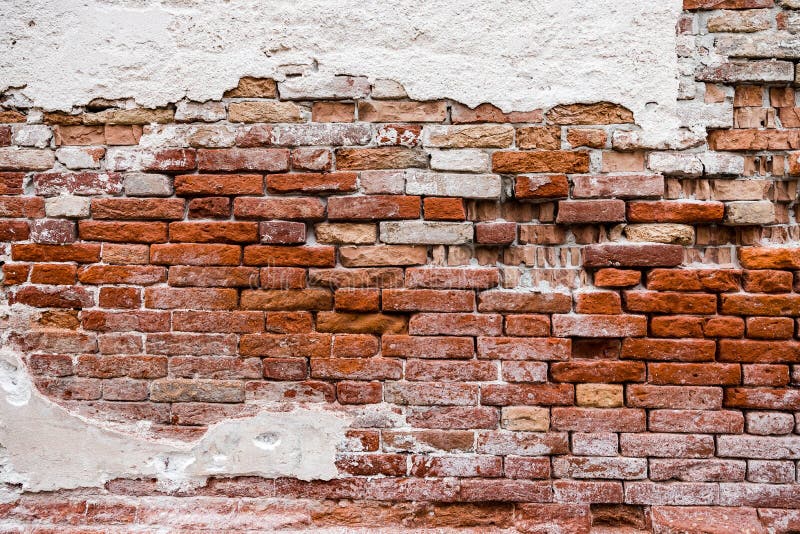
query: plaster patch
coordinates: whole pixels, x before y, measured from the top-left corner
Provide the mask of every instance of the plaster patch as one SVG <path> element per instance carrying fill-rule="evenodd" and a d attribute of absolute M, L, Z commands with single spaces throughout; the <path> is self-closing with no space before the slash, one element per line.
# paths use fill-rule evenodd
<path fill-rule="evenodd" d="M 264 410 L 252 417 L 228 420 L 211 426 L 201 439 L 193 442 L 148 439 L 135 435 L 135 429 L 103 423 L 73 414 L 46 398 L 36 390 L 18 353 L 7 346 L 0 350 L 0 483 L 16 485 L 23 491 L 46 491 L 100 486 L 113 478 L 156 478 L 163 489 L 170 491 L 204 484 L 207 477 L 222 474 L 229 476 L 293 477 L 303 480 L 328 480 L 338 475 L 335 460 L 337 446 L 345 441 L 345 431 L 352 419 L 349 415 L 299 407 L 285 412 Z"/>
<path fill-rule="evenodd" d="M 7 46 L 0 58 L 0 90 L 18 86 L 34 106 L 65 110 L 95 98 L 132 98 L 142 105 L 153 107 L 187 98 L 197 101 L 216 99 L 246 75 L 281 78 L 289 69 L 327 77 L 336 74 L 367 75 L 372 81 L 391 78 L 402 83 L 413 99 L 451 98 L 472 106 L 488 101 L 507 111 L 548 107 L 559 103 L 613 101 L 632 109 L 643 126 L 674 117 L 678 89 L 675 26 L 681 7 L 681 0 L 612 0 L 588 3 L 582 0 L 421 2 L 383 1 L 278 0 L 266 3 L 255 0 L 206 1 L 170 0 L 63 0 L 16 0 L 0 20 L 0 40 Z"/>

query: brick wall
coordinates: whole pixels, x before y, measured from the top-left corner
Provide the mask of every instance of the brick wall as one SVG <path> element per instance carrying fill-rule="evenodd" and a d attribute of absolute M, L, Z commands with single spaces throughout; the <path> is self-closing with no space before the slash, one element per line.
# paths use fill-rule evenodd
<path fill-rule="evenodd" d="M 678 113 L 687 128 L 653 144 L 627 108 L 604 102 L 505 113 L 487 103 L 473 110 L 455 101 L 413 102 L 398 83 L 342 75 L 317 86 L 244 77 L 222 100 L 149 109 L 98 100 L 68 115 L 8 105 L 0 111 L 0 233 L 4 255 L 2 296 L 7 316 L 29 312 L 31 325 L 10 330 L 9 344 L 21 352 L 37 390 L 74 413 L 102 422 L 147 422 L 151 438 L 198 439 L 213 423 L 299 405 L 357 415 L 339 447 L 336 478 L 329 481 L 219 476 L 196 488 L 170 494 L 151 479 L 117 478 L 99 489 L 20 494 L 0 507 L 8 532 L 103 532 L 141 528 L 232 530 L 329 527 L 494 527 L 526 532 L 650 531 L 667 532 L 793 532 L 800 529 L 795 412 L 800 410 L 800 342 L 796 341 L 800 311 L 800 251 L 796 207 L 800 155 L 800 110 L 793 85 L 800 48 L 800 2 L 784 0 L 686 0 L 677 28 L 681 76 Z"/>

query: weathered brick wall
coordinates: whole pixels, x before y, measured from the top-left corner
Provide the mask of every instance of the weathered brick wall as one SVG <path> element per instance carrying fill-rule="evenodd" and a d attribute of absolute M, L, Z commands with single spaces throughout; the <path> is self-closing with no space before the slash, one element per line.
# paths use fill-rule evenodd
<path fill-rule="evenodd" d="M 413 102 L 398 83 L 342 75 L 322 85 L 245 78 L 220 101 L 186 102 L 155 111 L 101 100 L 68 114 L 9 105 L 0 110 L 0 228 L 7 345 L 20 353 L 39 392 L 93 424 L 150 422 L 139 430 L 150 439 L 196 440 L 214 423 L 301 406 L 349 415 L 351 423 L 335 457 L 338 477 L 330 480 L 218 476 L 171 493 L 151 478 L 122 477 L 94 489 L 26 492 L 6 477 L 6 490 L 20 492 L 0 508 L 7 532 L 105 532 L 141 528 L 233 530 L 330 527 L 496 527 L 528 532 L 634 532 L 792 532 L 800 530 L 795 411 L 800 410 L 800 342 L 796 341 L 800 301 L 800 232 L 796 211 L 800 139 L 794 63 L 800 55 L 800 2 L 789 0 L 686 0 L 677 28 L 681 73 L 678 112 L 685 124 L 704 124 L 652 144 L 626 108 L 608 102 L 504 113 L 489 104 L 472 109 L 454 101 Z"/>

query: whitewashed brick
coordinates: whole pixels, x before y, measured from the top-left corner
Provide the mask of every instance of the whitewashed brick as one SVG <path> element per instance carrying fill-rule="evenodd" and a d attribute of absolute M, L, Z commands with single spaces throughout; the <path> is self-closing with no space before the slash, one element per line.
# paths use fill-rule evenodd
<path fill-rule="evenodd" d="M 212 101 L 200 103 L 200 102 L 181 101 L 176 104 L 175 120 L 182 122 L 198 121 L 207 122 L 214 122 L 226 119 L 226 112 L 224 104 Z"/>
<path fill-rule="evenodd" d="M 457 245 L 471 242 L 473 237 L 473 225 L 468 222 L 439 222 L 417 221 L 388 221 L 380 223 L 380 238 L 384 243 L 397 244 L 442 244 Z"/>
<path fill-rule="evenodd" d="M 48 217 L 79 218 L 85 218 L 90 216 L 90 198 L 67 195 L 61 196 L 50 197 L 45 199 L 45 212 Z"/>
<path fill-rule="evenodd" d="M 725 209 L 725 224 L 730 225 L 757 225 L 770 224 L 774 223 L 776 217 L 774 204 L 767 200 L 762 201 L 736 201 L 727 203 Z"/>
<path fill-rule="evenodd" d="M 490 158 L 489 154 L 480 150 L 475 150 L 465 149 L 463 150 L 434 150 L 430 152 L 431 156 L 431 168 L 435 170 L 446 171 L 485 172 L 490 170 Z"/>
<path fill-rule="evenodd" d="M 124 176 L 124 186 L 125 194 L 129 196 L 142 196 L 147 197 L 151 196 L 160 197 L 172 195 L 173 191 L 172 181 L 169 176 L 160 174 L 131 173 Z"/>
<path fill-rule="evenodd" d="M 487 174 L 452 174 L 421 172 L 413 172 L 408 175 L 406 183 L 406 193 L 413 195 L 442 196 L 472 198 L 500 198 L 502 183 L 499 175 Z"/>

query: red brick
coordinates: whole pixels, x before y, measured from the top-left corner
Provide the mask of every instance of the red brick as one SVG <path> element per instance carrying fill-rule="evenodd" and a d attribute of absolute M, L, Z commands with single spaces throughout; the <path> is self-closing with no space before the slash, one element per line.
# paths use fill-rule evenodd
<path fill-rule="evenodd" d="M 165 331 L 170 329 L 170 313 L 138 310 L 134 312 L 128 312 L 82 311 L 81 316 L 81 324 L 84 329 L 105 332 L 115 331 L 124 332 L 130 331 L 151 332 Z"/>
<path fill-rule="evenodd" d="M 662 292 L 632 291 L 624 292 L 625 300 L 625 306 L 628 311 L 654 313 L 715 314 L 717 307 L 717 299 L 715 295 L 698 293 L 691 294 Z"/>
<path fill-rule="evenodd" d="M 376 336 L 364 334 L 339 334 L 334 337 L 333 343 L 332 354 L 335 357 L 351 358 L 354 357 L 369 357 L 374 356 L 380 351 L 380 341 Z"/>
<path fill-rule="evenodd" d="M 75 265 L 53 264 L 35 264 L 32 268 L 30 276 L 30 282 L 36 284 L 70 285 L 76 283 L 76 273 L 77 269 Z"/>
<path fill-rule="evenodd" d="M 553 429 L 584 432 L 644 432 L 646 428 L 646 418 L 644 410 L 623 408 L 613 409 L 579 408 L 572 407 L 564 408 L 555 407 L 552 409 L 551 424 Z"/>
<path fill-rule="evenodd" d="M 526 338 L 480 337 L 478 341 L 478 357 L 485 359 L 520 360 L 531 360 L 544 361 L 553 360 L 557 361 L 569 359 L 571 345 L 571 341 L 567 339 L 549 338 Z"/>
<path fill-rule="evenodd" d="M 376 289 L 347 289 L 340 289 L 335 292 L 335 309 L 338 311 L 363 312 L 380 311 L 380 290 Z"/>
<path fill-rule="evenodd" d="M 620 294 L 613 292 L 601 292 L 591 292 L 579 293 L 575 295 L 575 311 L 580 314 L 619 314 L 622 312 Z"/>
<path fill-rule="evenodd" d="M 2 196 L 0 199 L 0 217 L 19 218 L 24 218 L 45 217 L 45 206 L 44 199 L 36 197 Z"/>
<path fill-rule="evenodd" d="M 720 507 L 652 507 L 652 518 L 655 528 L 665 532 L 685 532 L 696 529 L 698 525 L 707 525 L 721 532 L 763 532 L 763 527 L 755 509 Z M 698 0 L 685 0 L 690 3 Z M 759 0 L 762 4 L 765 0 Z"/>
<path fill-rule="evenodd" d="M 705 363 L 701 364 L 685 363 L 654 363 L 648 363 L 649 379 L 651 383 L 663 385 L 673 384 L 680 385 L 735 385 L 741 382 L 741 370 L 739 365 L 718 363 Z"/>
<path fill-rule="evenodd" d="M 295 357 L 329 357 L 331 348 L 331 334 L 287 334 L 283 335 L 273 334 L 246 334 L 241 337 L 240 354 L 246 356 Z"/>
<path fill-rule="evenodd" d="M 412 456 L 411 475 L 418 477 L 479 477 L 483 478 L 500 477 L 503 471 L 502 458 L 493 456 L 476 456 L 472 457 L 454 456 L 439 456 L 433 457 L 417 455 Z"/>
<path fill-rule="evenodd" d="M 479 223 L 475 225 L 475 238 L 477 243 L 498 245 L 509 244 L 516 240 L 516 223 L 495 222 L 493 223 Z"/>
<path fill-rule="evenodd" d="M 249 243 L 258 241 L 258 223 L 236 222 L 174 222 L 169 225 L 170 240 L 174 242 L 219 243 Z"/>
<path fill-rule="evenodd" d="M 235 289 L 187 288 L 150 287 L 145 289 L 145 304 L 146 308 L 167 309 L 225 310 L 236 308 L 238 301 L 238 295 Z"/>
<path fill-rule="evenodd" d="M 505 319 L 505 334 L 511 336 L 525 336 L 548 337 L 550 334 L 550 318 L 546 315 L 508 315 Z M 497 335 L 486 332 L 481 335 Z"/>
<path fill-rule="evenodd" d="M 239 265 L 241 255 L 241 248 L 235 245 L 219 244 L 162 244 L 151 246 L 150 260 L 153 264 L 166 265 L 193 265 L 197 266 L 208 265 Z"/>
<path fill-rule="evenodd" d="M 481 404 L 498 406 L 519 405 L 571 405 L 574 401 L 574 393 L 573 386 L 568 384 L 486 384 L 481 387 Z"/>
<path fill-rule="evenodd" d="M 688 339 L 684 340 L 641 338 L 627 338 L 623 343 L 621 357 L 633 359 L 694 362 L 713 361 L 715 357 L 716 343 L 712 340 L 696 340 Z"/>
<path fill-rule="evenodd" d="M 800 342 L 790 341 L 782 341 L 778 342 L 770 341 L 740 340 L 719 340 L 719 360 L 729 362 L 752 363 L 800 363 Z"/>
<path fill-rule="evenodd" d="M 708 143 L 711 150 L 723 151 L 756 150 L 786 150 L 800 148 L 800 138 L 795 130 L 768 130 L 746 129 L 736 129 L 734 130 L 714 130 L 709 132 Z"/>
<path fill-rule="evenodd" d="M 246 290 L 242 291 L 240 304 L 243 309 L 264 310 L 302 311 L 307 310 L 328 310 L 333 308 L 333 298 L 330 291 L 321 289 L 282 290 Z"/>
<path fill-rule="evenodd" d="M 636 362 L 610 361 L 574 361 L 572 362 L 555 362 L 551 364 L 551 373 L 553 381 L 558 382 L 599 383 L 635 382 L 643 382 L 646 376 L 644 363 Z"/>
<path fill-rule="evenodd" d="M 358 104 L 359 120 L 366 122 L 392 122 L 396 121 L 407 122 L 442 122 L 446 117 L 446 106 L 444 101 L 421 102 L 363 101 Z"/>
<path fill-rule="evenodd" d="M 492 153 L 492 171 L 500 173 L 584 173 L 589 171 L 589 152 L 581 151 L 572 152 L 566 151 L 537 150 L 529 152 L 508 152 L 500 151 Z"/>
<path fill-rule="evenodd" d="M 378 146 L 396 146 L 415 147 L 419 145 L 422 131 L 422 126 L 417 124 L 383 124 L 376 129 L 375 136 L 375 141 Z"/>
<path fill-rule="evenodd" d="M 99 298 L 99 306 L 103 308 L 140 308 L 142 303 L 141 294 L 141 289 L 130 287 L 104 287 L 100 289 Z"/>
<path fill-rule="evenodd" d="M 463 199 L 459 198 L 433 197 L 426 197 L 423 202 L 424 210 L 424 218 L 428 220 L 461 221 L 466 219 L 466 213 Z"/>
<path fill-rule="evenodd" d="M 206 174 L 204 175 L 179 175 L 175 177 L 174 182 L 175 194 L 180 195 L 260 195 L 264 193 L 264 181 L 262 176 L 257 174 Z"/>
<path fill-rule="evenodd" d="M 524 293 L 501 291 L 484 291 L 479 294 L 478 312 L 494 311 L 520 313 L 565 313 L 571 311 L 571 296 L 561 293 Z"/>
<path fill-rule="evenodd" d="M 409 332 L 414 335 L 451 335 L 466 336 L 489 335 L 499 335 L 502 331 L 502 316 L 494 314 L 452 313 L 419 313 L 412 316 L 409 323 Z"/>
<path fill-rule="evenodd" d="M 420 217 L 420 197 L 414 196 L 382 195 L 371 195 L 358 197 L 331 197 L 328 202 L 328 215 L 330 220 L 374 220 L 397 219 L 414 219 Z"/>
<path fill-rule="evenodd" d="M 746 322 L 747 326 L 747 337 L 758 339 L 791 339 L 794 335 L 795 327 L 793 318 L 784 317 L 749 317 Z"/>
<path fill-rule="evenodd" d="M 706 290 L 716 292 L 737 291 L 739 287 L 739 271 L 731 270 L 706 270 L 684 269 L 654 269 L 647 274 L 647 288 L 662 291 L 695 291 Z"/>
<path fill-rule="evenodd" d="M 452 120 L 453 124 L 462 124 L 486 122 L 493 123 L 537 123 L 542 122 L 543 118 L 542 110 L 535 110 L 524 112 L 517 112 L 503 113 L 501 109 L 491 104 L 486 103 L 478 105 L 474 108 L 470 108 L 462 104 L 454 102 L 452 105 Z"/>
<path fill-rule="evenodd" d="M 472 358 L 474 354 L 474 341 L 470 338 L 448 337 L 419 337 L 400 335 L 384 335 L 382 339 L 382 351 L 384 356 L 391 357 L 448 359 L 453 358 Z"/>
<path fill-rule="evenodd" d="M 405 379 L 415 381 L 446 381 L 465 382 L 494 381 L 497 377 L 497 365 L 493 362 L 471 361 L 416 360 L 407 360 L 405 368 Z"/>
<path fill-rule="evenodd" d="M 202 171 L 256 171 L 277 172 L 289 170 L 289 150 L 283 149 L 251 148 L 230 148 L 228 149 L 198 149 L 197 154 L 197 166 Z"/>
<path fill-rule="evenodd" d="M 188 206 L 189 219 L 204 219 L 208 218 L 215 219 L 227 219 L 230 215 L 230 199 L 223 197 L 210 197 L 206 198 L 195 198 L 190 200 Z"/>
<path fill-rule="evenodd" d="M 94 306 L 94 300 L 92 294 L 85 289 L 79 286 L 41 287 L 27 286 L 14 292 L 10 299 L 11 303 L 17 303 L 35 307 L 46 308 L 50 307 L 57 308 L 85 308 Z"/>
<path fill-rule="evenodd" d="M 220 287 L 252 287 L 258 284 L 259 269 L 251 267 L 195 267 L 178 265 L 169 268 L 169 285 L 175 286 Z"/>
<path fill-rule="evenodd" d="M 166 270 L 162 267 L 146 265 L 92 265 L 81 267 L 78 273 L 78 279 L 84 284 L 125 284 L 150 285 L 166 281 Z"/>
<path fill-rule="evenodd" d="M 75 222 L 64 220 L 40 219 L 32 222 L 30 229 L 30 240 L 38 243 L 57 244 L 64 244 L 76 241 L 76 235 Z"/>
<path fill-rule="evenodd" d="M 623 287 L 631 287 L 639 284 L 641 280 L 641 274 L 639 271 L 615 269 L 613 268 L 599 269 L 595 274 L 594 278 L 594 282 L 597 287 L 608 287 L 612 288 Z"/>
<path fill-rule="evenodd" d="M 382 384 L 379 382 L 355 382 L 343 381 L 336 384 L 337 392 L 337 396 L 340 403 L 345 404 L 376 404 L 382 402 Z"/>
<path fill-rule="evenodd" d="M 518 199 L 533 199 L 564 198 L 569 196 L 569 183 L 566 176 L 562 174 L 560 175 L 517 176 L 515 180 L 515 185 L 514 196 Z"/>
<path fill-rule="evenodd" d="M 689 410 L 654 410 L 649 412 L 648 425 L 648 431 L 655 432 L 698 433 L 719 433 L 732 434 L 744 432 L 744 417 L 740 411 L 711 411 Z"/>
<path fill-rule="evenodd" d="M 234 199 L 233 209 L 235 217 L 245 219 L 323 219 L 326 208 L 320 199 L 299 197 L 295 198 L 282 197 L 278 198 L 238 197 Z"/>
<path fill-rule="evenodd" d="M 698 338 L 704 337 L 704 325 L 705 321 L 702 317 L 670 315 L 668 316 L 657 316 L 651 318 L 651 332 L 654 337 L 668 337 L 681 338 L 685 337 Z"/>
<path fill-rule="evenodd" d="M 21 172 L 0 172 L 0 195 L 21 195 L 23 192 L 23 184 L 25 176 L 25 173 Z"/>
<path fill-rule="evenodd" d="M 330 149 L 322 148 L 301 147 L 291 150 L 291 157 L 292 169 L 296 171 L 300 170 L 311 171 L 326 171 L 331 170 L 332 164 L 332 154 Z"/>
<path fill-rule="evenodd" d="M 591 245 L 584 248 L 584 266 L 589 267 L 645 267 L 676 266 L 681 264 L 683 260 L 683 247 L 676 245 L 652 244 L 605 244 L 601 245 Z"/>
<path fill-rule="evenodd" d="M 621 434 L 620 439 L 621 453 L 626 456 L 641 457 L 696 458 L 712 457 L 714 451 L 714 440 L 712 436 L 704 435 L 670 434 L 666 433 L 660 434 L 652 433 L 650 434 Z"/>
<path fill-rule="evenodd" d="M 123 175 L 119 173 L 81 172 L 47 172 L 33 174 L 34 189 L 37 195 L 50 197 L 65 194 L 83 195 L 87 196 L 96 195 L 117 195 L 121 193 L 123 188 Z"/>
<path fill-rule="evenodd" d="M 589 200 L 559 201 L 558 206 L 558 214 L 556 222 L 560 224 L 576 224 L 597 223 L 620 222 L 625 221 L 625 202 L 621 200 L 607 199 L 609 200 Z"/>
<path fill-rule="evenodd" d="M 800 269 L 800 249 L 786 248 L 743 247 L 738 249 L 738 255 L 740 262 L 745 269 Z"/>
<path fill-rule="evenodd" d="M 726 9 L 747 9 L 773 7 L 775 0 L 684 0 L 683 7 L 686 10 L 703 10 Z M 762 105 L 759 101 L 758 106 Z"/>
<path fill-rule="evenodd" d="M 384 398 L 385 402 L 401 405 L 477 405 L 479 391 L 477 385 L 471 384 L 436 382 L 389 382 L 384 384 Z"/>
<path fill-rule="evenodd" d="M 265 328 L 267 332 L 286 334 L 291 334 L 307 332 L 311 332 L 313 324 L 313 315 L 309 312 L 267 312 Z"/>
<path fill-rule="evenodd" d="M 345 122 L 350 123 L 355 121 L 355 104 L 351 103 L 329 102 L 314 102 L 312 108 L 312 122 Z"/>
<path fill-rule="evenodd" d="M 314 358 L 310 359 L 312 378 L 332 379 L 367 380 L 384 380 L 391 379 L 396 380 L 401 378 L 403 374 L 403 364 L 398 360 L 376 357 L 374 358 Z"/>
<path fill-rule="evenodd" d="M 626 386 L 626 395 L 627 405 L 631 407 L 671 409 L 697 409 L 716 410 L 722 407 L 722 388 L 714 387 L 686 386 L 657 386 L 633 384 Z"/>
<path fill-rule="evenodd" d="M 0 221 L 0 241 L 24 241 L 28 239 L 30 235 L 29 223 L 26 221 Z"/>
<path fill-rule="evenodd" d="M 335 248 L 328 246 L 316 246 L 288 247 L 260 245 L 251 245 L 244 248 L 244 265 L 282 266 L 291 267 L 299 266 L 308 267 L 333 267 L 335 263 Z"/>
<path fill-rule="evenodd" d="M 261 288 L 268 289 L 302 289 L 306 287 L 306 274 L 305 269 L 293 267 L 264 267 L 260 269 L 259 284 Z M 252 283 L 250 287 L 255 286 Z"/>
<path fill-rule="evenodd" d="M 790 382 L 789 366 L 785 365 L 756 364 L 752 365 L 742 365 L 743 377 L 742 383 L 745 385 L 762 386 L 787 386 Z"/>
<path fill-rule="evenodd" d="M 800 409 L 800 392 L 795 389 L 767 388 L 726 388 L 724 395 L 724 406 L 728 408 L 750 409 L 773 410 L 796 410 Z"/>
<path fill-rule="evenodd" d="M 647 321 L 645 317 L 632 315 L 576 315 L 553 315 L 553 335 L 561 337 L 570 337 L 574 336 L 591 338 L 614 337 L 643 336 L 647 335 Z"/>
<path fill-rule="evenodd" d="M 266 178 L 267 190 L 271 193 L 330 194 L 355 191 L 357 184 L 357 173 L 335 172 L 333 173 L 301 173 L 268 175 Z"/>
<path fill-rule="evenodd" d="M 724 214 L 724 204 L 719 202 L 669 201 L 638 201 L 628 203 L 628 221 L 635 223 L 687 223 L 692 224 L 721 222 Z"/>
<path fill-rule="evenodd" d="M 792 272 L 772 270 L 757 270 L 755 271 L 744 271 L 743 276 L 743 287 L 745 291 L 756 293 L 784 293 L 792 291 L 793 281 Z"/>
<path fill-rule="evenodd" d="M 475 304 L 474 292 L 469 291 L 416 289 L 418 290 L 394 289 L 383 289 L 382 294 L 382 306 L 385 311 L 420 311 L 449 312 L 470 311 L 474 310 Z"/>
<path fill-rule="evenodd" d="M 80 239 L 88 241 L 101 241 L 121 243 L 161 243 L 167 241 L 167 224 L 162 222 L 123 222 L 80 220 L 78 230 Z"/>
<path fill-rule="evenodd" d="M 264 331 L 264 315 L 259 312 L 223 312 L 201 311 L 175 311 L 173 315 L 173 330 L 178 331 L 214 333 L 215 332 L 226 333 L 251 333 Z"/>
<path fill-rule="evenodd" d="M 377 148 L 342 148 L 336 150 L 336 164 L 338 170 L 365 170 L 372 169 L 377 170 L 388 169 L 423 168 L 427 166 L 427 154 L 417 149 L 401 147 L 379 147 Z"/>
<path fill-rule="evenodd" d="M 743 337 L 745 329 L 744 321 L 738 317 L 727 317 L 720 316 L 705 320 L 704 333 L 706 337 Z"/>
<path fill-rule="evenodd" d="M 119 219 L 124 220 L 137 219 L 146 220 L 151 219 L 155 220 L 162 219 L 182 219 L 184 215 L 184 203 L 183 199 L 163 198 L 93 198 L 91 204 L 92 218 L 97 219 Z"/>
<path fill-rule="evenodd" d="M 494 429 L 499 425 L 498 409 L 487 407 L 471 407 L 453 406 L 451 407 L 434 407 L 412 408 L 408 409 L 407 418 L 409 424 L 416 428 L 452 429 L 475 429 L 479 428 Z M 549 460 L 547 464 L 549 469 Z"/>
<path fill-rule="evenodd" d="M 98 378 L 106 378 L 125 377 L 145 379 L 159 378 L 167 375 L 167 358 L 163 356 L 140 356 L 134 355 L 114 356 L 80 355 L 77 360 L 75 371 L 80 376 Z"/>
<path fill-rule="evenodd" d="M 308 375 L 307 363 L 305 359 L 295 358 L 264 358 L 262 361 L 263 374 L 264 378 L 276 380 L 304 380 Z"/>

